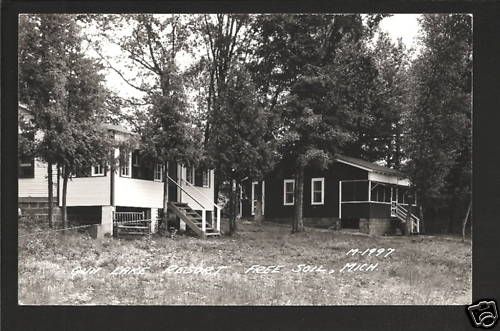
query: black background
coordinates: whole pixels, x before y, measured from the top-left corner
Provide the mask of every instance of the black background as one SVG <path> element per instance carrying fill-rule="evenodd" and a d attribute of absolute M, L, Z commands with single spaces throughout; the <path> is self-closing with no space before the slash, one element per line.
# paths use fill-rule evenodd
<path fill-rule="evenodd" d="M 17 306 L 17 298 L 17 121 L 17 17 L 18 13 L 51 12 L 106 12 L 110 13 L 131 12 L 180 13 L 237 12 L 323 12 L 346 13 L 361 12 L 414 13 L 473 13 L 474 60 L 473 89 L 473 301 L 485 298 L 500 300 L 500 198 L 500 164 L 498 158 L 500 149 L 500 7 L 498 3 L 486 1 L 308 1 L 236 1 L 214 2 L 172 1 L 168 2 L 152 1 L 131 2 L 123 1 L 5 1 L 1 3 L 2 62 L 1 107 L 1 146 L 2 152 L 1 167 L 2 203 L 1 232 L 2 264 L 1 321 L 3 330 L 195 330 L 245 329 L 264 330 L 472 330 L 465 306 L 371 306 L 281 307 L 121 306 Z"/>

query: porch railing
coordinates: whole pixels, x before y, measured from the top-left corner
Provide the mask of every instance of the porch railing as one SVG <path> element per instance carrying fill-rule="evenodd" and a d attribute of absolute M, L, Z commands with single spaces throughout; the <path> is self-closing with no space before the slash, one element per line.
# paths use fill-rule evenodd
<path fill-rule="evenodd" d="M 118 212 L 114 211 L 113 214 L 113 224 L 116 225 L 124 223 L 131 223 L 143 221 L 145 220 L 145 213 L 143 212 Z"/>
<path fill-rule="evenodd" d="M 410 220 L 410 231 L 413 233 L 420 233 L 420 220 L 417 216 L 412 213 L 411 212 L 408 216 L 408 209 L 407 209 L 400 204 L 396 204 L 396 217 L 400 219 L 402 221 L 406 222 L 409 216 Z"/>

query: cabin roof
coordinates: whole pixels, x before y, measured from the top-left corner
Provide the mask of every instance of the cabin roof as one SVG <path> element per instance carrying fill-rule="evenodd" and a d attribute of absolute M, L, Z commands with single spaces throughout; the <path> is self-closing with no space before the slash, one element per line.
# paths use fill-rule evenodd
<path fill-rule="evenodd" d="M 109 130 L 123 133 L 128 134 L 134 134 L 133 132 L 123 126 L 112 124 L 106 123 L 101 126 L 105 129 Z"/>
<path fill-rule="evenodd" d="M 356 167 L 370 172 L 375 172 L 382 173 L 387 175 L 400 177 L 404 178 L 408 177 L 401 172 L 397 170 L 382 166 L 378 165 L 374 163 L 357 158 L 347 156 L 338 154 L 336 154 L 335 159 L 336 161 Z"/>

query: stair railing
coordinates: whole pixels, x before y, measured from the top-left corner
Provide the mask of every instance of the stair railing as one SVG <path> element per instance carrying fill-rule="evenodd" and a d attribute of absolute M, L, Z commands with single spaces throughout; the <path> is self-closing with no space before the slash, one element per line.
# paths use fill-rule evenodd
<path fill-rule="evenodd" d="M 402 205 L 398 204 L 396 206 L 396 213 L 397 217 L 404 221 L 406 221 L 408 213 L 408 209 L 404 208 Z M 419 233 L 419 224 L 420 220 L 417 216 L 412 213 L 411 212 L 410 217 L 411 227 L 412 233 L 414 228 L 416 228 L 416 233 Z"/>
<path fill-rule="evenodd" d="M 216 214 L 216 227 L 214 227 L 214 219 L 212 216 L 212 227 L 216 229 L 218 231 L 220 231 L 220 225 L 221 211 L 221 207 L 216 204 L 208 197 L 202 192 L 194 185 L 186 180 L 181 178 L 181 183 L 185 182 L 188 186 L 192 188 L 199 194 L 207 201 L 212 204 L 215 208 Z"/>
<path fill-rule="evenodd" d="M 201 207 L 202 215 L 202 233 L 204 234 L 206 231 L 206 211 L 205 206 L 194 197 L 188 192 L 180 185 L 173 179 L 167 174 L 166 177 L 171 181 L 187 195 Z"/>

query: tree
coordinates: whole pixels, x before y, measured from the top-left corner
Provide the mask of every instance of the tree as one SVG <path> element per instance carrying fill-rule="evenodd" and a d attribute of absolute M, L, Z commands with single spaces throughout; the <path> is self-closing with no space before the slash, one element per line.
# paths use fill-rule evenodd
<path fill-rule="evenodd" d="M 163 221 L 168 230 L 168 162 L 173 161 L 188 165 L 199 162 L 200 156 L 197 130 L 187 115 L 188 111 L 187 100 L 183 87 L 185 79 L 177 65 L 176 58 L 180 52 L 189 51 L 188 36 L 189 29 L 185 27 L 186 22 L 181 15 L 168 15 L 134 14 L 132 15 L 107 15 L 99 18 L 97 22 L 101 33 L 108 41 L 118 45 L 130 62 L 128 67 L 133 69 L 134 75 L 127 75 L 113 65 L 111 61 L 105 57 L 98 46 L 97 50 L 110 68 L 120 75 L 126 83 L 142 93 L 142 107 L 136 109 L 134 120 L 137 132 L 141 135 L 142 146 L 149 157 L 163 163 L 164 181 Z M 132 30 L 130 34 L 119 36 L 119 31 L 126 26 Z"/>
<path fill-rule="evenodd" d="M 422 45 L 422 52 L 412 64 L 409 85 L 410 94 L 408 102 L 410 106 L 405 115 L 405 150 L 410 160 L 407 167 L 418 194 L 424 215 L 432 211 L 442 211 L 447 205 L 450 214 L 449 231 L 451 229 L 453 214 L 459 205 L 467 206 L 470 190 L 471 136 L 471 70 L 472 66 L 471 51 L 471 19 L 469 15 L 452 14 L 448 15 L 423 15 L 420 23 L 422 28 L 420 38 Z"/>
<path fill-rule="evenodd" d="M 206 150 L 211 152 L 206 154 L 207 159 L 215 166 L 215 184 L 214 191 L 216 200 L 218 196 L 220 184 L 231 176 L 226 171 L 221 157 L 227 145 L 221 144 L 220 129 L 216 124 L 224 121 L 223 117 L 227 115 L 223 108 L 229 93 L 229 81 L 235 77 L 230 77 L 235 72 L 235 66 L 244 63 L 245 55 L 248 51 L 249 36 L 246 31 L 252 16 L 244 14 L 212 14 L 210 15 L 200 15 L 193 18 L 194 33 L 203 44 L 202 57 L 192 67 L 193 71 L 200 73 L 205 87 L 198 90 L 201 94 L 204 117 L 203 118 L 204 143 Z"/>
<path fill-rule="evenodd" d="M 63 181 L 63 222 L 66 226 L 66 188 L 69 177 L 77 167 L 86 162 L 99 162 L 105 157 L 100 151 L 102 145 L 106 145 L 106 136 L 96 133 L 95 128 L 104 118 L 106 91 L 102 84 L 103 76 L 99 74 L 101 67 L 95 60 L 85 57 L 81 49 L 82 39 L 75 15 L 22 15 L 20 20 L 19 65 L 19 101 L 26 105 L 33 118 L 34 128 L 41 136 L 33 143 L 33 153 L 48 163 L 48 174 L 49 225 L 52 226 L 53 187 L 52 165 L 56 165 L 62 169 Z"/>
<path fill-rule="evenodd" d="M 208 148 L 208 152 L 217 155 L 220 174 L 231 183 L 230 212 L 230 235 L 237 231 L 236 219 L 236 210 L 235 206 L 239 205 L 240 196 L 236 191 L 244 178 L 262 179 L 265 173 L 273 167 L 273 159 L 274 145 L 273 141 L 268 139 L 268 114 L 262 106 L 257 101 L 255 87 L 247 70 L 243 64 L 235 67 L 228 73 L 227 88 L 221 96 L 222 105 L 219 109 L 220 115 L 213 119 L 212 127 L 217 129 L 217 134 L 212 137 L 213 141 Z"/>
<path fill-rule="evenodd" d="M 356 146 L 365 146 L 353 154 L 371 161 L 383 161 L 387 167 L 399 169 L 405 156 L 402 144 L 403 127 L 402 122 L 402 115 L 406 106 L 408 92 L 407 85 L 409 61 L 409 55 L 401 40 L 394 44 L 384 32 L 378 30 L 378 36 L 373 49 L 365 53 L 372 71 L 374 68 L 376 73 L 364 89 L 371 99 L 369 103 L 365 103 L 368 108 L 370 118 L 369 125 L 363 130 L 364 134 Z"/>
<path fill-rule="evenodd" d="M 292 232 L 299 232 L 303 230 L 302 211 L 304 169 L 310 165 L 325 169 L 331 161 L 335 153 L 342 151 L 347 143 L 355 141 L 354 128 L 362 123 L 368 116 L 367 109 L 371 108 L 370 94 L 366 95 L 365 90 L 367 85 L 373 86 L 377 72 L 374 67 L 365 44 L 372 35 L 381 17 L 369 16 L 369 25 L 365 26 L 360 15 L 267 15 L 258 16 L 252 25 L 257 45 L 254 53 L 253 72 L 261 96 L 271 111 L 280 113 L 280 120 L 275 129 L 279 142 L 282 159 L 294 162 L 296 171 L 295 200 L 295 209 Z"/>

